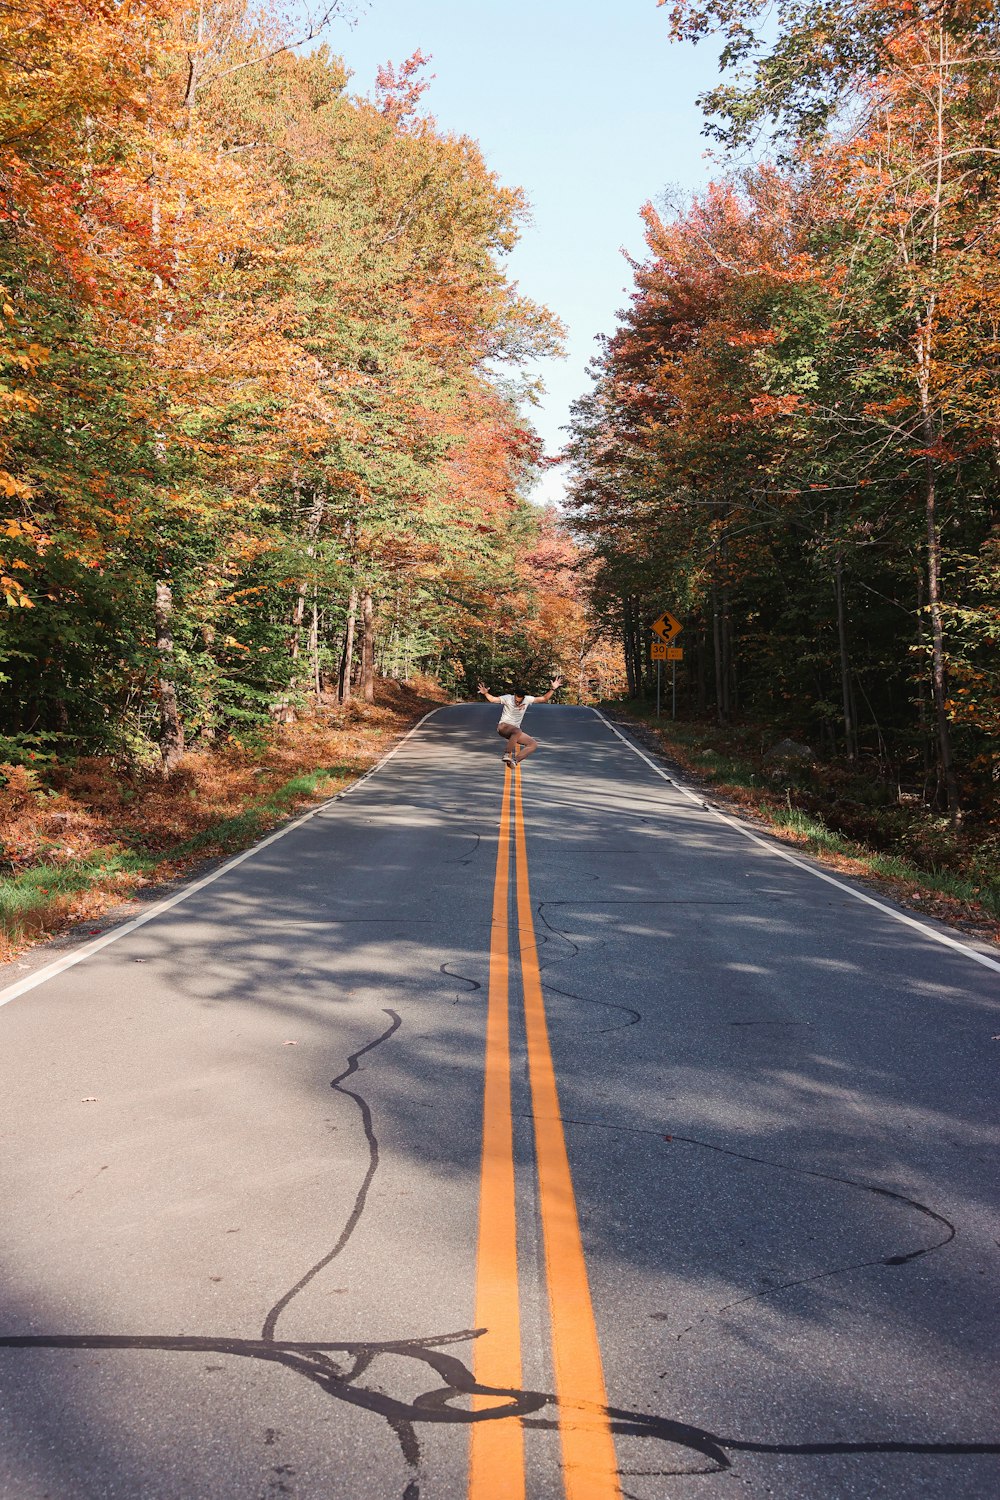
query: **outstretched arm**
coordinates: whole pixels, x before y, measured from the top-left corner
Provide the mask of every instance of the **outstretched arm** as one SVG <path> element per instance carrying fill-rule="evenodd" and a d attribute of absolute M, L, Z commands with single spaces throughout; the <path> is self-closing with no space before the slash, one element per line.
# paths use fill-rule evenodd
<path fill-rule="evenodd" d="M 494 695 L 480 682 L 477 688 L 478 693 L 484 696 L 489 701 L 492 703 L 496 703 L 500 702 L 500 698 Z"/>
<path fill-rule="evenodd" d="M 563 684 L 563 678 L 560 676 L 553 679 L 551 687 L 547 693 L 538 697 L 535 701 L 540 702 L 549 701 L 554 694 Z"/>

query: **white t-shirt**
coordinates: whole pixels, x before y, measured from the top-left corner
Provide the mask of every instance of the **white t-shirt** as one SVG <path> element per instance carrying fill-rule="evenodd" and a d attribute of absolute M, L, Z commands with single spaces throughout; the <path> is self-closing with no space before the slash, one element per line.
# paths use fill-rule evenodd
<path fill-rule="evenodd" d="M 499 701 L 503 707 L 499 725 L 509 724 L 519 728 L 527 709 L 537 698 L 526 695 L 519 705 L 515 703 L 515 698 L 513 694 L 500 695 Z"/>

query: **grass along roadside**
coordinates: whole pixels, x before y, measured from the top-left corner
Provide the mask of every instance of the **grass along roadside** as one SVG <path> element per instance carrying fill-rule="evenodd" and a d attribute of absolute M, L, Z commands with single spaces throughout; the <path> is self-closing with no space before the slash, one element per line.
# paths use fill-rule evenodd
<path fill-rule="evenodd" d="M 608 704 L 606 709 L 679 767 L 686 777 L 710 789 L 714 798 L 728 803 L 733 811 L 756 820 L 784 842 L 795 845 L 839 873 L 863 879 L 908 906 L 980 937 L 1000 943 L 1000 833 L 989 828 L 956 837 L 941 820 L 921 809 L 898 816 L 883 803 L 884 790 L 866 790 L 859 780 L 862 773 L 813 764 L 786 765 L 747 750 L 748 733 L 706 724 L 658 722 L 647 704 Z M 906 845 L 941 853 L 941 860 L 913 858 Z M 836 826 L 841 820 L 852 830 Z"/>
<path fill-rule="evenodd" d="M 329 797 L 358 779 L 427 711 L 441 701 L 393 682 L 380 683 L 375 705 L 327 706 L 316 716 L 276 729 L 252 746 L 232 744 L 219 749 L 189 754 L 166 784 L 153 769 L 124 768 L 98 756 L 36 772 L 20 767 L 0 767 L 0 840 L 6 872 L 0 875 L 0 962 L 8 961 L 38 940 L 80 921 L 94 921 L 144 887 L 185 876 L 207 859 L 244 850 L 298 810 Z"/>

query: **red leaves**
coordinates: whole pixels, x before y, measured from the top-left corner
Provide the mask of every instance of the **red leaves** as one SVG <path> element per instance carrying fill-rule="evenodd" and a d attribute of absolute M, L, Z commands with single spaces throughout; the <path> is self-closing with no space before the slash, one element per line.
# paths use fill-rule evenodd
<path fill-rule="evenodd" d="M 397 126 L 407 123 L 411 129 L 414 125 L 417 107 L 421 98 L 430 86 L 433 76 L 425 79 L 419 76 L 422 69 L 428 66 L 432 59 L 418 49 L 397 68 L 390 62 L 378 68 L 376 79 L 376 104 L 383 116 Z"/>

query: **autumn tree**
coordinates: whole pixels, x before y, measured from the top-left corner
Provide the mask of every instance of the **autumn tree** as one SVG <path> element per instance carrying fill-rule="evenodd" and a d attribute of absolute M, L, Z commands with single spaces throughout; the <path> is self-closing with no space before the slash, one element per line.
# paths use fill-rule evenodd
<path fill-rule="evenodd" d="M 888 394 L 886 431 L 895 435 L 899 460 L 919 465 L 926 538 L 926 609 L 931 645 L 933 697 L 942 771 L 953 820 L 961 815 L 949 724 L 941 508 L 956 499 L 956 462 L 967 450 L 945 418 L 946 391 L 954 384 L 942 355 L 947 332 L 949 288 L 980 280 L 982 245 L 996 240 L 997 173 L 1000 168 L 994 62 L 1000 37 L 996 9 L 986 0 L 951 0 L 935 7 L 877 0 L 829 5 L 778 3 L 776 29 L 755 27 L 763 7 L 754 0 L 711 0 L 707 7 L 678 0 L 670 12 L 673 34 L 696 40 L 712 29 L 726 37 L 722 60 L 735 74 L 703 98 L 711 131 L 730 148 L 744 145 L 766 126 L 772 129 L 790 161 L 804 158 L 835 178 L 835 195 L 852 228 L 844 261 L 844 300 L 855 320 L 892 328 L 877 355 L 896 364 L 896 390 Z"/>
<path fill-rule="evenodd" d="M 145 5 L 123 12 L 30 0 L 24 26 L 1 13 L 28 89 L 3 93 L 8 153 L 3 164 L 3 400 L 4 584 L 10 607 L 4 630 L 12 744 L 112 746 L 137 754 L 152 736 L 168 773 L 186 745 L 295 712 L 295 703 L 330 686 L 371 697 L 375 668 L 438 662 L 454 628 L 453 576 L 473 572 L 488 589 L 526 518 L 524 494 L 537 443 L 496 371 L 555 347 L 559 328 L 548 314 L 518 296 L 502 266 L 524 212 L 522 195 L 497 183 L 472 141 L 443 134 L 422 110 L 423 58 L 383 70 L 372 100 L 350 94 L 345 66 L 322 48 L 299 56 L 294 45 L 310 34 L 285 31 L 234 2 Z"/>

